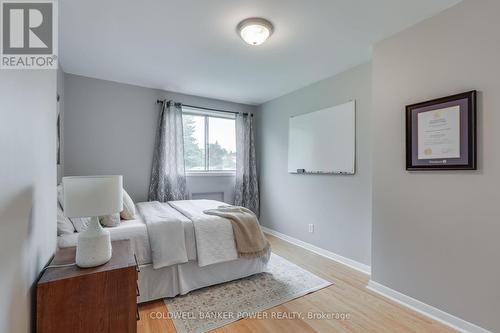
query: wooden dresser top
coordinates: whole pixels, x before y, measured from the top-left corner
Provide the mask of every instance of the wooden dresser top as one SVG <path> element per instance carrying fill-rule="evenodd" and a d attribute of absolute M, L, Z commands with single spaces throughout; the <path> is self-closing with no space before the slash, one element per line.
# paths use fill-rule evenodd
<path fill-rule="evenodd" d="M 80 268 L 75 265 L 66 267 L 54 268 L 48 268 L 39 280 L 38 284 L 48 283 L 53 281 L 103 272 L 130 267 L 135 267 L 136 264 L 129 240 L 122 240 L 118 241 L 112 241 L 112 256 L 109 262 L 103 265 L 91 268 Z M 53 259 L 49 265 L 59 265 L 75 263 L 76 247 L 70 247 L 68 248 L 58 249 Z"/>

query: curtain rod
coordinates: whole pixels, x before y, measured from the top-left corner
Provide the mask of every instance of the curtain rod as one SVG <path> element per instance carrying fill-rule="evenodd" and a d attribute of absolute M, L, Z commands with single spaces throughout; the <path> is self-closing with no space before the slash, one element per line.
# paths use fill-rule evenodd
<path fill-rule="evenodd" d="M 193 108 L 206 110 L 211 111 L 228 113 L 237 114 L 250 115 L 252 118 L 254 114 L 250 113 L 238 112 L 225 110 L 212 108 L 203 107 L 186 104 L 183 104 L 181 103 L 182 106 L 184 106 Z M 156 103 L 159 104 L 167 102 L 167 103 L 171 101 L 157 99 Z"/>

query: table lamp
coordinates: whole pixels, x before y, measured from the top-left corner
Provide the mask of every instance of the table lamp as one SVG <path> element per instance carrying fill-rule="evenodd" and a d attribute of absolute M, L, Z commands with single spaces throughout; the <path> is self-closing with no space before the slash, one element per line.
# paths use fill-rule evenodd
<path fill-rule="evenodd" d="M 63 177 L 62 181 L 63 187 L 63 197 L 64 213 L 68 218 L 81 217 L 92 217 L 86 229 L 79 234 L 77 242 L 76 253 L 76 264 L 80 267 L 94 267 L 107 263 L 111 258 L 112 250 L 111 246 L 110 233 L 101 226 L 98 217 L 118 213 L 123 209 L 122 178 L 121 174 L 112 176 L 93 176 Z"/>

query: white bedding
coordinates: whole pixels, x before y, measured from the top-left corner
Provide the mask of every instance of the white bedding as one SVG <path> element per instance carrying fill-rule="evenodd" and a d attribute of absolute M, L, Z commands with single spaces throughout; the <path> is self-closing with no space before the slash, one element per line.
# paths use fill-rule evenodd
<path fill-rule="evenodd" d="M 147 228 L 151 250 L 153 268 L 157 269 L 181 263 L 187 262 L 188 260 L 186 245 L 184 234 L 184 224 L 192 222 L 188 218 L 167 204 L 155 201 L 151 202 L 144 202 L 136 204 L 142 216 Z"/>
<path fill-rule="evenodd" d="M 197 255 L 198 265 L 201 267 L 234 260 L 238 259 L 232 226 L 230 221 L 222 217 L 204 214 L 203 211 L 210 209 L 214 209 L 225 204 L 218 201 L 210 200 L 183 200 L 181 201 L 170 201 L 169 204 L 177 210 L 189 218 L 193 223 L 195 232 Z"/>
<path fill-rule="evenodd" d="M 146 264 L 151 263 L 151 253 L 146 226 L 137 213 L 137 219 L 133 220 L 122 220 L 119 226 L 105 229 L 110 231 L 111 240 L 117 240 L 130 239 L 131 243 L 132 249 L 136 256 L 139 264 Z M 72 247 L 76 246 L 78 233 L 59 236 L 58 239 L 58 248 Z"/>
<path fill-rule="evenodd" d="M 111 240 L 117 240 L 130 239 L 133 252 L 134 252 L 140 265 L 151 264 L 152 262 L 151 250 L 147 228 L 140 214 L 136 214 L 136 220 L 122 220 L 119 226 L 105 229 L 110 231 Z M 193 223 L 188 220 L 184 224 L 184 233 L 187 255 L 189 261 L 196 261 L 196 244 Z M 76 246 L 78 233 L 71 234 L 63 235 L 58 237 L 58 248 L 72 247 Z"/>

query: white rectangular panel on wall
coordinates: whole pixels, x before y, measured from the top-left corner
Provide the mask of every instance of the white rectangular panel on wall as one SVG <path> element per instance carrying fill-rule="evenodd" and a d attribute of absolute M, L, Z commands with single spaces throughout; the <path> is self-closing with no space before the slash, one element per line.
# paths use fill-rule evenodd
<path fill-rule="evenodd" d="M 346 103 L 306 114 L 291 117 L 289 121 L 288 164 L 288 172 L 293 173 L 346 174 L 355 174 L 355 101 L 351 101 Z"/>
<path fill-rule="evenodd" d="M 208 200 L 215 200 L 223 202 L 224 200 L 224 192 L 206 192 L 202 193 L 192 193 L 191 196 L 191 200 L 207 199 Z"/>

